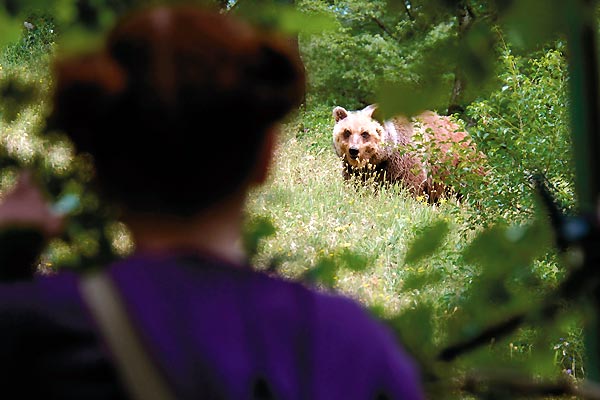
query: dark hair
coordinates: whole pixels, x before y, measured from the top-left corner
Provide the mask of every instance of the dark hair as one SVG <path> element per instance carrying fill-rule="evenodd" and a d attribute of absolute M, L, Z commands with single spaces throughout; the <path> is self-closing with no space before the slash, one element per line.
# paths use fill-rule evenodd
<path fill-rule="evenodd" d="M 188 6 L 153 8 L 133 14 L 120 22 L 109 35 L 104 49 L 96 53 L 57 63 L 53 113 L 50 118 L 51 126 L 67 132 L 79 150 L 92 154 L 96 164 L 98 185 L 105 195 L 132 211 L 168 213 L 182 215 L 192 214 L 232 193 L 242 185 L 255 162 L 266 129 L 300 103 L 304 92 L 304 72 L 297 50 L 290 40 L 264 33 L 228 16 Z"/>

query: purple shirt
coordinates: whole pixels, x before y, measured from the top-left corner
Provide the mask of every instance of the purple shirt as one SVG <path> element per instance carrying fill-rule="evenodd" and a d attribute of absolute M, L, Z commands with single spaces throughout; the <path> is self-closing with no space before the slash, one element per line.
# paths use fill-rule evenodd
<path fill-rule="evenodd" d="M 286 281 L 217 259 L 170 255 L 162 257 L 138 255 L 110 266 L 109 273 L 121 294 L 126 308 L 148 351 L 179 398 L 254 399 L 423 399 L 419 377 L 411 360 L 397 345 L 389 331 L 373 319 L 354 302 L 342 297 L 315 292 L 299 284 Z M 33 394 L 46 398 L 125 398 L 110 362 L 110 355 L 97 335 L 94 322 L 81 299 L 76 274 L 62 273 L 26 283 L 1 284 L 0 292 L 0 390 L 19 389 L 23 398 Z"/>

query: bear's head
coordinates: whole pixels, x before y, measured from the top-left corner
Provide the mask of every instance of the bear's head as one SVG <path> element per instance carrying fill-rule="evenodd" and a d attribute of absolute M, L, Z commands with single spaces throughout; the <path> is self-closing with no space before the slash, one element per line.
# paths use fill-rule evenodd
<path fill-rule="evenodd" d="M 348 111 L 341 107 L 336 107 L 332 110 L 335 121 L 333 132 L 333 140 L 334 148 L 338 156 L 342 158 L 346 163 L 355 168 L 363 168 L 369 165 L 375 166 L 382 162 L 387 156 L 387 151 L 386 146 L 389 147 L 386 138 L 386 132 L 382 125 L 371 117 L 376 109 L 376 105 L 370 105 L 363 109 L 358 111 Z"/>

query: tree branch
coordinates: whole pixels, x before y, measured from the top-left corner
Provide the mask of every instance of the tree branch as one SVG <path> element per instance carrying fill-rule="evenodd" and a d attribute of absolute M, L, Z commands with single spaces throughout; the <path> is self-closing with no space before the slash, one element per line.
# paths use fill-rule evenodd
<path fill-rule="evenodd" d="M 238 0 L 234 2 L 229 9 L 225 9 L 224 11 L 228 13 L 232 12 L 239 4 L 242 0 Z"/>
<path fill-rule="evenodd" d="M 451 361 L 461 355 L 488 343 L 493 339 L 501 338 L 511 333 L 526 322 L 533 320 L 547 321 L 555 317 L 560 310 L 562 301 L 569 301 L 588 294 L 595 288 L 599 286 L 599 279 L 595 268 L 598 264 L 598 257 L 594 257 L 585 261 L 583 266 L 573 269 L 557 289 L 549 294 L 545 303 L 528 311 L 514 315 L 501 322 L 490 326 L 471 338 L 445 348 L 439 353 L 437 358 L 442 361 Z M 588 246 L 593 246 L 599 241 L 595 235 L 588 239 Z"/>
<path fill-rule="evenodd" d="M 588 400 L 600 400 L 600 385 L 590 382 L 584 382 L 578 385 L 567 379 L 555 381 L 538 382 L 513 375 L 469 375 L 462 383 L 460 390 L 474 394 L 497 393 L 503 393 L 507 395 L 520 396 L 532 396 L 537 397 L 544 396 L 575 396 L 579 399 Z"/>
<path fill-rule="evenodd" d="M 227 11 L 227 6 L 229 2 L 228 0 L 218 0 L 216 1 L 221 12 L 226 11 Z"/>
<path fill-rule="evenodd" d="M 487 328 L 472 338 L 466 340 L 450 346 L 444 349 L 439 353 L 438 358 L 439 360 L 447 362 L 451 361 L 461 355 L 488 343 L 493 339 L 504 336 L 512 332 L 522 324 L 525 320 L 525 314 L 518 314 L 506 320 Z"/>
<path fill-rule="evenodd" d="M 372 21 L 376 23 L 384 32 L 390 36 L 390 37 L 398 42 L 400 42 L 400 40 L 383 24 L 379 19 L 375 17 L 371 17 Z"/>
<path fill-rule="evenodd" d="M 402 2 L 407 15 L 411 21 L 415 21 L 415 18 L 412 13 L 411 10 L 412 5 L 411 5 L 409 0 L 403 0 Z"/>
<path fill-rule="evenodd" d="M 461 355 L 477 348 L 499 338 L 501 338 L 511 333 L 527 321 L 534 319 L 548 320 L 554 318 L 560 310 L 560 303 L 557 301 L 546 304 L 527 313 L 519 313 L 499 323 L 490 326 L 471 338 L 445 348 L 438 354 L 438 359 L 446 362 L 451 361 Z"/>
<path fill-rule="evenodd" d="M 447 114 L 464 113 L 464 108 L 462 105 L 463 94 L 466 86 L 466 79 L 460 65 L 457 65 L 455 71 L 455 77 L 450 101 L 447 110 Z M 458 32 L 459 40 L 462 40 L 475 21 L 475 15 L 468 4 L 462 4 L 458 11 Z"/>

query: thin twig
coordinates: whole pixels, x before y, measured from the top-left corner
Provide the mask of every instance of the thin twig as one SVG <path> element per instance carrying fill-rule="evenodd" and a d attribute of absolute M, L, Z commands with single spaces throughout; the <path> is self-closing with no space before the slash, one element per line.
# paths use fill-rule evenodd
<path fill-rule="evenodd" d="M 494 393 L 502 392 L 508 395 L 517 396 L 537 397 L 546 396 L 575 396 L 579 399 L 586 400 L 600 400 L 600 385 L 588 381 L 578 384 L 566 379 L 554 381 L 536 381 L 525 379 L 519 376 L 511 375 L 479 375 L 469 375 L 460 386 L 460 390 L 475 394 Z"/>
<path fill-rule="evenodd" d="M 231 12 L 237 7 L 238 7 L 239 3 L 243 0 L 237 0 L 236 2 L 231 5 L 232 6 L 228 8 L 230 9 L 225 10 L 226 13 L 230 13 Z"/>
<path fill-rule="evenodd" d="M 512 332 L 520 326 L 525 320 L 526 316 L 524 313 L 513 316 L 506 320 L 491 326 L 482 331 L 474 337 L 450 346 L 444 349 L 439 353 L 438 358 L 439 360 L 447 362 L 451 361 L 461 355 L 488 343 L 493 339 L 504 336 Z"/>
<path fill-rule="evenodd" d="M 372 20 L 387 34 L 393 39 L 397 41 L 398 43 L 400 40 L 381 22 L 378 18 L 374 17 L 371 17 Z"/>
<path fill-rule="evenodd" d="M 410 10 L 411 8 L 410 6 L 409 8 L 410 2 L 409 0 L 403 0 L 402 2 L 404 6 L 405 12 L 406 10 L 407 15 L 411 21 L 415 21 L 415 18 Z"/>
<path fill-rule="evenodd" d="M 463 341 L 447 347 L 441 351 L 438 355 L 439 360 L 448 362 L 453 360 L 459 356 L 489 343 L 494 339 L 501 338 L 511 333 L 525 323 L 533 320 L 540 321 L 546 321 L 554 318 L 561 308 L 562 301 L 569 301 L 581 296 L 589 294 L 591 289 L 598 286 L 598 280 L 594 266 L 598 264 L 592 260 L 585 263 L 583 267 L 573 269 L 567 277 L 556 290 L 548 295 L 545 303 L 526 312 L 516 314 L 498 323 L 488 327 L 476 335 Z"/>

